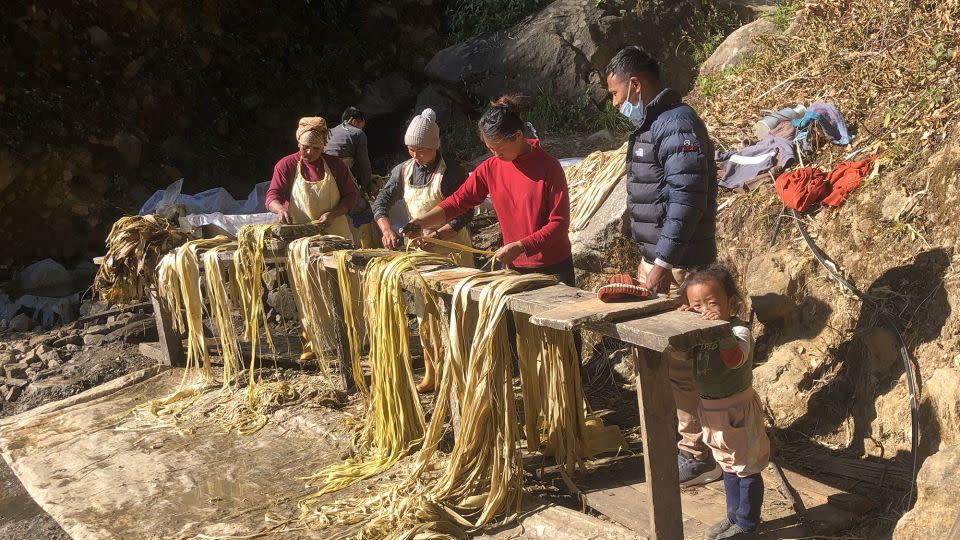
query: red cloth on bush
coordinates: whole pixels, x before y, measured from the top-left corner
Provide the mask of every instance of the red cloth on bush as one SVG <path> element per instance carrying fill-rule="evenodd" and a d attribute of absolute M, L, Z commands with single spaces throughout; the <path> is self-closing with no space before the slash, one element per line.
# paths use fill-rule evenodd
<path fill-rule="evenodd" d="M 826 180 L 826 175 L 818 169 L 810 167 L 805 167 L 781 174 L 775 181 L 775 189 L 785 205 L 799 212 L 804 212 L 823 198 L 829 191 L 830 187 Z"/>
<path fill-rule="evenodd" d="M 862 177 L 868 173 L 873 162 L 880 155 L 874 155 L 866 159 L 858 162 L 843 162 L 826 175 L 826 181 L 830 184 L 832 191 L 822 200 L 823 204 L 833 207 L 839 207 L 844 202 L 846 195 L 861 185 L 862 181 Z"/>
<path fill-rule="evenodd" d="M 597 291 L 598 297 L 602 302 L 608 303 L 623 300 L 635 301 L 650 298 L 652 295 L 651 291 L 642 286 L 635 278 L 627 274 L 616 274 L 611 277 L 608 284 L 600 287 Z"/>

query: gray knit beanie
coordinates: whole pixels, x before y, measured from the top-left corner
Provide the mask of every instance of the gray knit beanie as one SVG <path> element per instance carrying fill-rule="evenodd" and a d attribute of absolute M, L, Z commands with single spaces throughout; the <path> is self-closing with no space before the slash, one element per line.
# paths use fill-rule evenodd
<path fill-rule="evenodd" d="M 440 134 L 435 112 L 429 108 L 425 108 L 422 113 L 414 117 L 408 127 L 404 139 L 405 145 L 410 146 L 429 148 L 436 150 L 440 148 Z"/>

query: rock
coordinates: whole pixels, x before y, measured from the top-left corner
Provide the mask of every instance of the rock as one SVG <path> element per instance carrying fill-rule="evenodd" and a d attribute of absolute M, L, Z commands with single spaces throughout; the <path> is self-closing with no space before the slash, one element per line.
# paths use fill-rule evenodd
<path fill-rule="evenodd" d="M 122 340 L 126 343 L 139 343 L 145 341 L 154 341 L 159 340 L 155 322 L 152 320 L 130 322 L 121 328 L 110 333 L 103 337 L 103 342 L 109 343 Z"/>
<path fill-rule="evenodd" d="M 72 276 L 63 265 L 53 260 L 48 258 L 28 266 L 21 271 L 18 277 L 18 284 L 21 290 L 27 291 L 64 286 L 72 286 Z"/>
<path fill-rule="evenodd" d="M 695 67 L 691 58 L 681 52 L 680 37 L 691 22 L 689 15 L 697 6 L 690 0 L 672 2 L 633 0 L 558 0 L 508 30 L 479 35 L 438 52 L 427 64 L 425 72 L 431 79 L 488 99 L 510 91 L 531 95 L 540 93 L 576 104 L 592 101 L 598 104 L 608 100 L 603 71 L 610 59 L 625 45 L 642 45 L 660 58 L 666 84 L 684 94 L 690 89 Z"/>
<path fill-rule="evenodd" d="M 290 320 L 296 320 L 298 315 L 295 300 L 292 292 L 289 286 L 285 285 L 281 285 L 278 289 L 270 291 L 267 296 L 267 304 L 275 310 L 283 319 Z"/>
<path fill-rule="evenodd" d="M 10 329 L 16 332 L 27 332 L 35 325 L 34 321 L 28 316 L 24 314 L 19 314 L 9 321 Z"/>
<path fill-rule="evenodd" d="M 69 335 L 57 340 L 52 343 L 52 347 L 57 348 L 64 348 L 71 345 L 74 346 L 83 345 L 83 336 L 78 334 L 73 335 Z"/>
<path fill-rule="evenodd" d="M 900 190 L 893 190 L 885 196 L 880 208 L 881 216 L 884 220 L 891 221 L 896 221 L 901 211 L 905 210 L 909 197 Z"/>
<path fill-rule="evenodd" d="M 438 123 L 445 128 L 456 122 L 467 119 L 466 111 L 472 108 L 470 104 L 462 101 L 459 95 L 435 84 L 430 84 L 419 93 L 413 110 L 417 112 L 429 107 L 436 112 Z"/>
<path fill-rule="evenodd" d="M 6 375 L 7 379 L 21 379 L 26 377 L 26 373 L 29 367 L 28 363 L 15 363 L 13 364 L 8 364 L 4 366 L 4 371 Z"/>
<path fill-rule="evenodd" d="M 918 540 L 945 539 L 960 515 L 960 492 L 957 488 L 957 478 L 960 478 L 960 446 L 951 446 L 943 449 L 925 460 L 918 474 L 917 481 L 917 499 L 914 507 L 899 520 L 893 534 L 893 540 Z"/>
<path fill-rule="evenodd" d="M 604 128 L 600 130 L 593 133 L 586 138 L 587 142 L 595 144 L 600 143 L 608 143 L 614 141 L 614 136 L 609 129 Z"/>
<path fill-rule="evenodd" d="M 51 350 L 39 355 L 38 355 L 40 360 L 45 364 L 55 363 L 59 364 L 62 359 L 60 353 L 56 350 Z"/>
<path fill-rule="evenodd" d="M 21 395 L 23 391 L 22 387 L 10 386 L 6 386 L 6 385 L 2 387 L 2 396 L 5 401 L 9 402 L 13 402 L 17 400 Z"/>
<path fill-rule="evenodd" d="M 20 354 L 19 351 L 13 350 L 8 350 L 6 351 L 0 352 L 0 366 L 2 366 L 13 363 L 16 363 Z"/>
<path fill-rule="evenodd" d="M 700 68 L 701 75 L 719 72 L 737 65 L 750 57 L 756 49 L 755 39 L 761 36 L 770 35 L 777 33 L 776 23 L 770 18 L 764 16 L 737 29 L 726 38 L 703 64 Z"/>
<path fill-rule="evenodd" d="M 100 313 L 109 309 L 109 305 L 106 301 L 97 299 L 92 299 L 82 302 L 79 308 L 79 313 L 81 317 L 86 317 L 98 313 Z"/>
<path fill-rule="evenodd" d="M 811 367 L 802 357 L 796 348 L 791 346 L 781 346 L 772 353 L 767 362 L 754 369 L 754 387 L 758 394 L 762 403 L 777 404 L 770 408 L 775 426 L 786 426 L 805 416 L 808 410 L 808 395 L 798 390 Z"/>
<path fill-rule="evenodd" d="M 90 41 L 92 45 L 104 52 L 110 52 L 114 49 L 114 44 L 112 39 L 105 30 L 98 26 L 91 26 L 86 29 Z"/>
<path fill-rule="evenodd" d="M 56 338 L 54 336 L 47 334 L 40 334 L 31 337 L 28 342 L 30 348 L 34 350 L 41 346 L 45 345 L 49 346 Z"/>
<path fill-rule="evenodd" d="M 413 105 L 418 93 L 413 85 L 402 73 L 394 72 L 368 85 L 364 92 L 364 96 L 358 106 L 369 117 L 391 114 L 408 108 Z"/>
<path fill-rule="evenodd" d="M 765 325 L 777 324 L 796 314 L 797 307 L 794 299 L 799 295 L 801 266 L 776 253 L 767 253 L 756 257 L 750 261 L 751 272 L 746 274 L 746 293 L 750 296 L 751 306 L 758 320 Z"/>
<path fill-rule="evenodd" d="M 50 359 L 47 364 L 47 368 L 50 369 L 56 369 L 60 367 L 61 367 L 61 362 L 58 360 L 54 359 Z"/>
<path fill-rule="evenodd" d="M 83 336 L 84 346 L 96 346 L 101 344 L 104 340 L 104 334 L 86 334 Z"/>
<path fill-rule="evenodd" d="M 956 367 L 943 367 L 935 370 L 931 376 L 925 379 L 924 389 L 925 401 L 929 401 L 936 425 L 940 426 L 940 443 L 946 445 L 955 445 L 960 444 L 960 433 L 955 429 L 949 427 L 960 425 L 960 370 Z"/>
<path fill-rule="evenodd" d="M 772 15 L 780 4 L 777 0 L 718 0 L 717 4 L 721 7 L 734 10 L 742 21 L 752 21 L 760 17 Z"/>
<path fill-rule="evenodd" d="M 12 387 L 21 388 L 25 387 L 31 382 L 27 379 L 23 378 L 6 378 L 5 384 Z"/>
<path fill-rule="evenodd" d="M 597 273 L 614 273 L 622 269 L 610 267 L 611 259 L 610 254 L 615 252 L 618 245 L 630 244 L 630 219 L 627 207 L 627 182 L 625 176 L 611 191 L 606 200 L 588 221 L 582 230 L 571 230 L 570 237 L 574 261 L 576 268 Z"/>
<path fill-rule="evenodd" d="M 73 353 L 78 351 L 82 349 L 83 341 L 83 337 L 79 335 L 81 342 L 80 344 L 74 344 L 72 343 L 65 346 L 64 350 L 69 353 Z"/>

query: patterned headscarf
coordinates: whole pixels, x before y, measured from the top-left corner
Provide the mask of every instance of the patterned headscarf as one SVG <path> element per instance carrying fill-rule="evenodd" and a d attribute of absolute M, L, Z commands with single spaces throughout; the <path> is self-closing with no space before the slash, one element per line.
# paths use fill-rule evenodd
<path fill-rule="evenodd" d="M 325 147 L 329 134 L 329 130 L 325 120 L 321 117 L 304 117 L 299 120 L 298 127 L 296 131 L 296 138 L 298 143 L 309 146 Z"/>

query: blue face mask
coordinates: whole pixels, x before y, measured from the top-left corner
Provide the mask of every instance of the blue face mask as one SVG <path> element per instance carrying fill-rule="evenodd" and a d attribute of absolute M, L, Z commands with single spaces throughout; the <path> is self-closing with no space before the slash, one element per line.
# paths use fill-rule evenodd
<path fill-rule="evenodd" d="M 639 100 L 637 105 L 632 104 L 629 99 L 630 95 L 631 86 L 628 82 L 628 93 L 626 98 L 619 108 L 620 113 L 627 118 L 631 123 L 637 127 L 639 127 L 642 122 L 645 115 L 642 100 Z"/>

